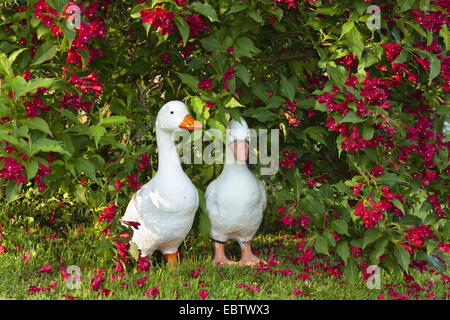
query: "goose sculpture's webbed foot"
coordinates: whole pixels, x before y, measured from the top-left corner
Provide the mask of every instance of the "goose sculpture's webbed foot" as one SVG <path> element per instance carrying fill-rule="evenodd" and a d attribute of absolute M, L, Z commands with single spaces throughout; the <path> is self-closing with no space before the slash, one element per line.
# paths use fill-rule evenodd
<path fill-rule="evenodd" d="M 251 241 L 249 241 L 241 244 L 241 245 L 242 254 L 239 263 L 242 266 L 252 266 L 260 264 L 261 261 L 264 265 L 265 264 L 267 263 L 263 260 L 259 258 L 252 253 L 251 245 Z"/>
<path fill-rule="evenodd" d="M 215 241 L 214 244 L 215 255 L 212 261 L 212 264 L 215 265 L 225 265 L 234 264 L 235 262 L 230 260 L 226 257 L 224 249 L 225 245 L 224 243 L 220 243 Z"/>

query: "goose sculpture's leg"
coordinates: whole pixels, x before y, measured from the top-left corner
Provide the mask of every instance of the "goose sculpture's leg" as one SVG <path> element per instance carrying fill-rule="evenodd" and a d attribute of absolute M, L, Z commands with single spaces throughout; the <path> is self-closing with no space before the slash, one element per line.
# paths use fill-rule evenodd
<path fill-rule="evenodd" d="M 241 245 L 241 252 L 242 250 L 241 258 L 239 262 L 240 265 L 248 265 L 246 266 L 256 265 L 260 263 L 261 262 L 266 263 L 265 261 L 259 258 L 252 253 L 251 245 L 251 241 L 247 241 L 247 242 L 240 243 Z"/>
<path fill-rule="evenodd" d="M 225 249 L 225 245 L 226 244 L 215 241 L 214 244 L 215 255 L 212 261 L 213 265 L 223 265 L 230 264 L 235 263 L 226 257 L 224 247 Z"/>
<path fill-rule="evenodd" d="M 165 259 L 167 263 L 170 267 L 176 268 L 176 267 L 178 263 L 178 252 L 176 253 L 164 254 Z"/>

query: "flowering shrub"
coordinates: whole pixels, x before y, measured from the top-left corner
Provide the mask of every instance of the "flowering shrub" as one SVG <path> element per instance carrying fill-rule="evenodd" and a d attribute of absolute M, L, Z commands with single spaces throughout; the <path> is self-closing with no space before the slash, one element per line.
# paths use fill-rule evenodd
<path fill-rule="evenodd" d="M 416 261 L 425 261 L 443 270 L 448 262 L 450 225 L 447 219 L 449 211 L 449 138 L 442 133 L 443 122 L 449 111 L 446 100 L 450 86 L 449 32 L 449 6 L 447 1 L 280 0 L 246 1 L 103 1 L 31 0 L 12 3 L 3 2 L 0 50 L 1 91 L 0 96 L 0 180 L 5 201 L 12 202 L 22 198 L 31 187 L 46 199 L 68 197 L 79 207 L 96 214 L 96 229 L 111 242 L 106 248 L 114 251 L 125 264 L 131 255 L 145 271 L 150 265 L 129 242 L 129 235 L 118 222 L 132 194 L 154 174 L 157 164 L 154 122 L 158 110 L 167 100 L 186 99 L 196 117 L 206 127 L 224 131 L 229 117 L 245 116 L 252 128 L 279 129 L 281 133 L 280 170 L 275 176 L 264 176 L 270 201 L 266 219 L 276 220 L 288 232 L 301 233 L 305 239 L 299 259 L 307 264 L 313 253 L 325 255 L 337 254 L 345 264 L 344 273 L 351 280 L 370 263 L 408 273 Z M 220 166 L 190 165 L 185 169 L 202 195 L 207 184 L 220 173 Z M 370 3 L 381 7 L 381 27 L 371 32 L 365 23 L 371 15 L 365 12 Z M 79 7 L 79 23 L 74 27 L 72 6 Z M 100 273 L 94 285 L 99 289 L 102 277 Z M 159 294 L 156 286 L 149 296 Z M 207 225 L 200 220 L 200 229 Z"/>

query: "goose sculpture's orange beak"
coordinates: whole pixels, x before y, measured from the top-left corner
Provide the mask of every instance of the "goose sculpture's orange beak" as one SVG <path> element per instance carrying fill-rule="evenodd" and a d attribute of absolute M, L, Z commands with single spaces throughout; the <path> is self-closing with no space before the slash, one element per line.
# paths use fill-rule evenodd
<path fill-rule="evenodd" d="M 233 152 L 236 159 L 237 160 L 243 162 L 247 160 L 248 159 L 249 149 L 249 144 L 245 141 L 237 141 L 233 142 L 231 147 Z"/>
<path fill-rule="evenodd" d="M 179 125 L 180 128 L 191 130 L 202 129 L 203 127 L 202 122 L 198 121 L 196 121 L 188 114 L 187 114 Z"/>

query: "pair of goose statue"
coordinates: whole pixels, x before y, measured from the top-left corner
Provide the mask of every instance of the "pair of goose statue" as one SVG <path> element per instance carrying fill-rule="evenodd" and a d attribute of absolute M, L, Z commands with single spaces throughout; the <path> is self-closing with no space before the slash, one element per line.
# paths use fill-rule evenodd
<path fill-rule="evenodd" d="M 174 138 L 174 133 L 181 130 L 201 129 L 202 125 L 197 122 L 190 116 L 184 103 L 177 101 L 172 101 L 165 104 L 159 111 L 156 121 L 156 134 L 158 149 L 158 170 L 152 179 L 140 188 L 130 201 L 122 220 L 124 225 L 128 222 L 139 222 L 139 228 L 133 232 L 132 242 L 136 243 L 142 255 L 151 257 L 154 251 L 161 251 L 169 265 L 176 266 L 178 248 L 191 229 L 199 203 L 198 193 L 194 185 L 182 169 Z M 239 265 L 254 265 L 262 261 L 252 253 L 251 240 L 258 229 L 267 203 L 264 185 L 253 174 L 246 165 L 249 149 L 248 141 L 250 136 L 249 129 L 244 119 L 239 122 L 232 119 L 228 126 L 224 168 L 219 177 L 210 183 L 205 193 L 206 211 L 211 223 L 210 237 L 214 240 L 215 253 L 212 263 L 221 265 L 235 263 L 226 258 L 224 247 L 227 240 L 235 240 L 239 243 L 242 253 Z"/>

